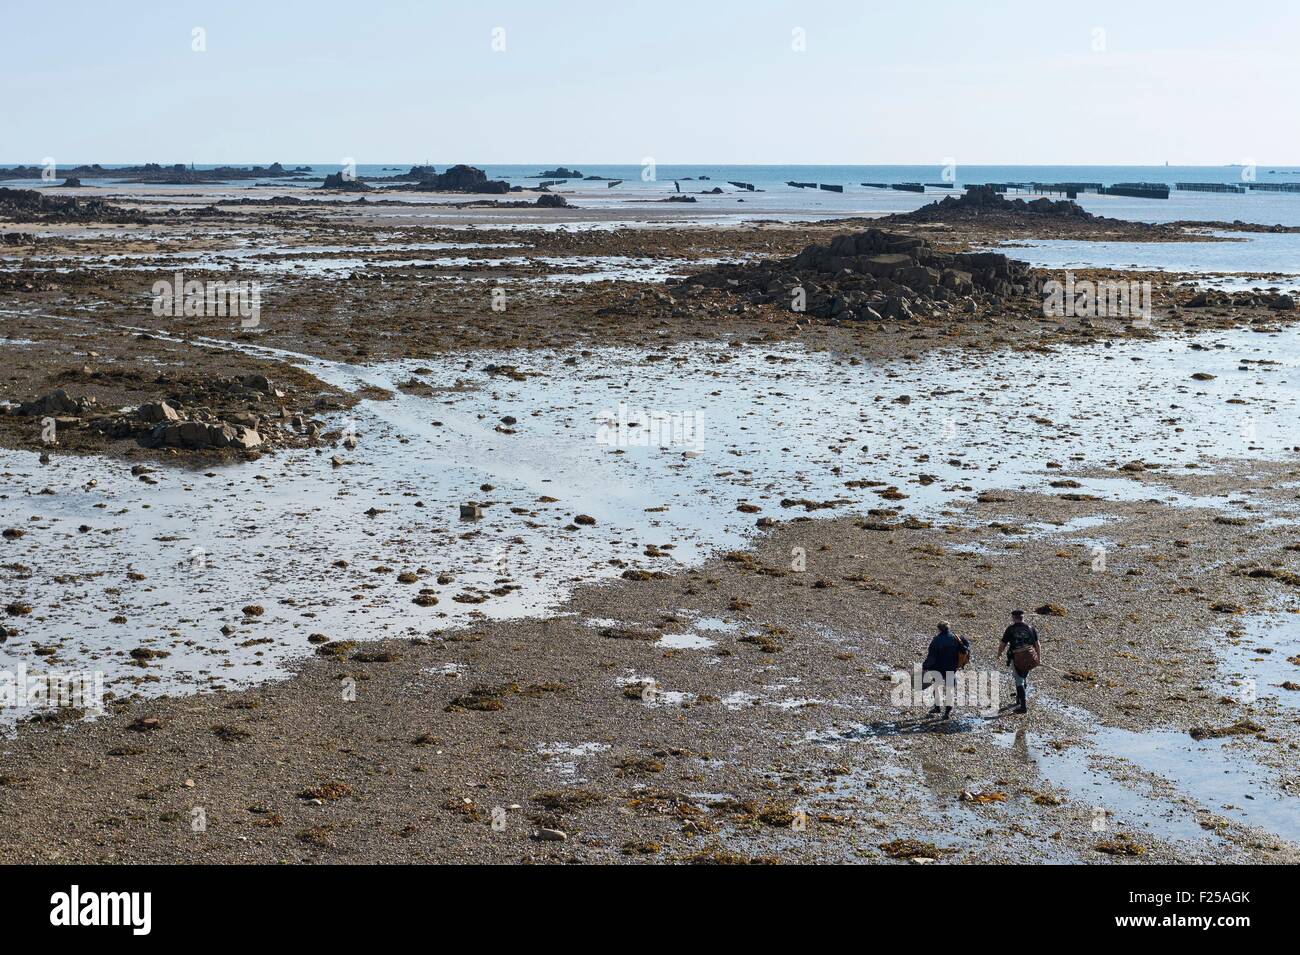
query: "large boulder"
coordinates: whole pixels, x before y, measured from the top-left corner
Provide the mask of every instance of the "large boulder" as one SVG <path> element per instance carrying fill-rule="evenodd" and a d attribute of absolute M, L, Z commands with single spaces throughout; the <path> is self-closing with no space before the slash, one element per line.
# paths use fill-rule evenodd
<path fill-rule="evenodd" d="M 252 450 L 262 445 L 262 438 L 258 431 L 245 426 L 234 426 L 234 434 L 229 439 L 229 445 L 239 450 Z"/>
<path fill-rule="evenodd" d="M 137 412 L 137 417 L 142 421 L 149 423 L 180 421 L 180 416 L 171 405 L 164 401 L 148 403 L 141 405 Z"/>
<path fill-rule="evenodd" d="M 895 281 L 917 291 L 927 290 L 939 284 L 941 274 L 936 270 L 923 265 L 911 265 L 904 268 L 898 269 L 892 276 Z"/>
<path fill-rule="evenodd" d="M 241 380 L 242 385 L 247 389 L 269 395 L 273 393 L 273 385 L 267 376 L 262 374 L 255 373 L 244 376 Z"/>

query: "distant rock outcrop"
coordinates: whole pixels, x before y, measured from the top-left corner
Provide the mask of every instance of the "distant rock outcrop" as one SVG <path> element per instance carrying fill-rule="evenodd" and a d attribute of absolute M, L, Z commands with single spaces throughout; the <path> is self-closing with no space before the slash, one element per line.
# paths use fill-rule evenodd
<path fill-rule="evenodd" d="M 415 188 L 419 190 L 464 192 L 490 194 L 506 193 L 510 191 L 509 184 L 504 181 L 489 180 L 483 170 L 463 164 L 457 164 L 441 174 L 432 174 L 422 178 Z"/>
<path fill-rule="evenodd" d="M 345 177 L 342 172 L 327 175 L 319 188 L 325 190 L 352 192 L 361 192 L 370 191 L 371 187 L 367 184 L 356 179 Z"/>
<path fill-rule="evenodd" d="M 1028 216 L 1075 220 L 1089 220 L 1097 218 L 1073 201 L 1042 198 L 1029 201 L 1022 199 L 1008 199 L 989 186 L 971 186 L 960 196 L 948 196 L 911 212 L 892 215 L 880 221 L 919 223 L 973 219 L 985 219 L 998 216 Z"/>

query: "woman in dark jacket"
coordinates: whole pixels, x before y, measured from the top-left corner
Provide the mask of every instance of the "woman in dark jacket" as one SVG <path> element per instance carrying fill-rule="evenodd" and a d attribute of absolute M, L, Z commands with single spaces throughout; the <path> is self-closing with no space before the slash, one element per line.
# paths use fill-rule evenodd
<path fill-rule="evenodd" d="M 936 673 L 941 675 L 942 683 L 935 686 L 943 686 L 937 693 L 947 694 L 952 690 L 955 680 L 949 677 L 960 669 L 963 662 L 960 658 L 964 655 L 968 658 L 970 651 L 970 644 L 967 639 L 953 634 L 947 620 L 937 623 L 937 634 L 931 640 L 922 669 L 925 674 Z M 943 719 L 949 719 L 953 707 L 953 699 L 944 699 Z M 930 711 L 931 714 L 938 713 L 941 708 L 937 702 Z"/>

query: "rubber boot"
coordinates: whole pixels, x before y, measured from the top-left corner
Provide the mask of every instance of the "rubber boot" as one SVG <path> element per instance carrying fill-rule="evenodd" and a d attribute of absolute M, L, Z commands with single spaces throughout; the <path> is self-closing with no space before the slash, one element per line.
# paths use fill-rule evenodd
<path fill-rule="evenodd" d="M 943 712 L 942 716 L 942 720 L 947 720 L 950 718 L 952 711 L 953 707 L 946 707 Z"/>
<path fill-rule="evenodd" d="M 1017 699 L 1017 705 L 1013 712 L 1022 714 L 1027 713 L 1027 686 L 1023 685 L 1017 685 L 1016 689 Z"/>

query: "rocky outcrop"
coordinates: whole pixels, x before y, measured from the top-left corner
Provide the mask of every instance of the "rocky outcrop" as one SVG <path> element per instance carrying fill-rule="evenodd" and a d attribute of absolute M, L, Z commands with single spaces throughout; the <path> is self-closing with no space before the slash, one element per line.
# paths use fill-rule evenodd
<path fill-rule="evenodd" d="M 31 190 L 0 187 L 0 218 L 21 222 L 52 221 L 86 221 L 129 222 L 146 221 L 142 217 L 99 199 L 54 196 Z"/>
<path fill-rule="evenodd" d="M 583 175 L 580 171 L 561 166 L 555 169 L 543 171 L 531 178 L 552 179 L 582 179 Z"/>
<path fill-rule="evenodd" d="M 372 190 L 369 185 L 354 178 L 346 178 L 342 172 L 327 174 L 319 189 L 349 192 L 364 192 Z"/>
<path fill-rule="evenodd" d="M 889 222 L 924 223 L 942 221 L 950 222 L 965 219 L 986 219 L 992 216 L 1024 216 L 1076 220 L 1089 220 L 1097 218 L 1073 201 L 1067 200 L 1056 201 L 1044 198 L 1028 201 L 1021 199 L 1008 199 L 989 186 L 971 186 L 960 196 L 949 196 L 911 212 L 892 215 L 880 221 Z"/>
<path fill-rule="evenodd" d="M 462 164 L 450 167 L 445 173 L 425 175 L 415 186 L 407 187 L 419 191 L 443 191 L 494 194 L 506 193 L 510 191 L 510 185 L 504 181 L 488 179 L 485 172 L 478 168 Z"/>
<path fill-rule="evenodd" d="M 950 311 L 957 304 L 971 312 L 981 305 L 1028 292 L 1033 282 L 1027 265 L 997 253 L 945 253 L 934 249 L 923 239 L 872 229 L 859 233 L 838 236 L 828 244 L 812 244 L 793 258 L 755 265 L 723 266 L 684 280 L 684 288 L 707 287 L 730 290 L 746 296 L 751 303 L 775 303 L 798 311 L 801 298 L 804 312 L 812 316 L 845 320 L 908 320 L 920 314 L 939 310 Z"/>
<path fill-rule="evenodd" d="M 536 202 L 536 206 L 544 208 L 564 208 L 568 207 L 568 203 L 564 196 L 557 195 L 544 195 L 537 198 Z"/>

